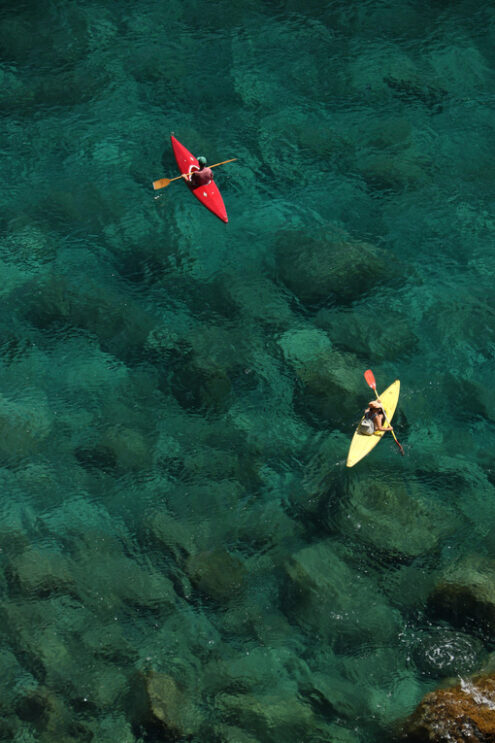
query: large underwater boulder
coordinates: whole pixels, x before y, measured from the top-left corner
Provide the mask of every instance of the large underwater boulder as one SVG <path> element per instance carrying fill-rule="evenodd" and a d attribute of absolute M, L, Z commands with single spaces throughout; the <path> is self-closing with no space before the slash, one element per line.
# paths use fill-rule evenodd
<path fill-rule="evenodd" d="M 287 583 L 285 607 L 288 617 L 318 638 L 326 638 L 333 641 L 335 649 L 346 650 L 357 642 L 388 640 L 397 630 L 398 616 L 388 604 L 385 598 L 365 575 L 358 575 L 347 563 L 337 546 L 327 540 L 306 547 L 293 554 L 286 562 Z"/>
<path fill-rule="evenodd" d="M 277 237 L 276 248 L 277 269 L 282 280 L 303 305 L 310 306 L 352 302 L 372 291 L 384 278 L 383 268 L 385 261 L 381 250 L 369 243 L 355 239 L 340 229 L 326 229 L 311 235 L 305 232 L 292 229 L 280 232 Z M 391 275 L 387 270 L 387 278 Z"/>
<path fill-rule="evenodd" d="M 456 529 L 456 522 L 448 511 L 440 505 L 430 501 L 413 480 L 406 481 L 401 477 L 397 478 L 390 472 L 385 479 L 382 467 L 375 480 L 369 474 L 365 476 L 352 476 L 348 483 L 348 499 L 340 515 L 339 524 L 342 532 L 360 540 L 371 547 L 380 554 L 395 560 L 410 561 L 422 554 L 431 553 L 438 545 L 442 537 Z"/>
<path fill-rule="evenodd" d="M 495 632 L 495 561 L 477 555 L 473 555 L 448 568 L 440 579 L 431 593 L 428 600 L 428 606 L 431 613 L 435 616 L 448 621 L 456 627 L 474 627 L 491 633 Z"/>

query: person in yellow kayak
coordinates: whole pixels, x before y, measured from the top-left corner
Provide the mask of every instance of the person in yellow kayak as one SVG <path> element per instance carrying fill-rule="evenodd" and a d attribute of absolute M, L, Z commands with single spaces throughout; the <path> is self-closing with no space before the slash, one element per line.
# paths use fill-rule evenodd
<path fill-rule="evenodd" d="M 207 160 L 203 155 L 198 158 L 199 169 L 191 171 L 189 178 L 189 174 L 183 174 L 182 177 L 189 182 L 194 189 L 195 187 L 208 185 L 213 179 L 213 173 L 212 169 L 206 166 Z"/>
<path fill-rule="evenodd" d="M 384 426 L 385 416 L 382 404 L 379 397 L 377 399 L 370 401 L 362 419 L 359 429 L 359 433 L 366 435 L 371 435 L 378 431 L 393 431 L 393 427 L 390 425 Z"/>

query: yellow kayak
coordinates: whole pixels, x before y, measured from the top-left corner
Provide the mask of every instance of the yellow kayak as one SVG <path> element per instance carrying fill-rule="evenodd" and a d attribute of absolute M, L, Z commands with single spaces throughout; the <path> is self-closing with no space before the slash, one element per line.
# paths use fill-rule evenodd
<path fill-rule="evenodd" d="M 360 423 L 353 436 L 350 446 L 346 464 L 347 467 L 352 467 L 369 453 L 379 442 L 385 432 L 383 431 L 378 431 L 371 435 L 362 434 L 358 433 Z M 396 380 L 379 396 L 389 421 L 391 421 L 396 409 L 400 392 L 400 380 Z"/>

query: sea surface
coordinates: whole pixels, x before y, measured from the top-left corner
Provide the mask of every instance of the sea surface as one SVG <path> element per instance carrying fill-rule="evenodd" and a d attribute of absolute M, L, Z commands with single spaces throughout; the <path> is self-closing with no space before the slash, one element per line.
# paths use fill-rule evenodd
<path fill-rule="evenodd" d="M 437 612 L 430 596 L 447 574 L 495 559 L 495 7 L 470 0 L 165 0 L 51 0 L 44 2 L 3 0 L 0 9 L 0 298 L 0 740 L 22 743 L 153 743 L 164 740 L 227 743 L 384 743 L 429 690 L 480 669 L 494 650 L 493 635 Z M 350 437 L 372 393 L 362 375 L 371 367 L 380 391 L 399 378 L 402 392 L 393 424 L 406 455 L 402 458 L 390 435 L 353 470 L 345 466 Z M 210 162 L 239 158 L 214 172 L 230 218 L 225 225 L 199 204 L 180 180 L 155 193 L 151 181 L 177 175 L 169 133 Z"/>

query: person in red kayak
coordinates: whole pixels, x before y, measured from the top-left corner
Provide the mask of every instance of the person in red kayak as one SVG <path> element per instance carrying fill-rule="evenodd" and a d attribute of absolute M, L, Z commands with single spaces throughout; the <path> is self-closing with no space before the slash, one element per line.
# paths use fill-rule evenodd
<path fill-rule="evenodd" d="M 196 159 L 198 159 L 199 169 L 191 171 L 189 179 L 189 174 L 183 174 L 183 178 L 187 180 L 194 188 L 207 185 L 213 180 L 213 173 L 212 169 L 206 166 L 207 159 L 203 156 L 201 156 Z"/>

